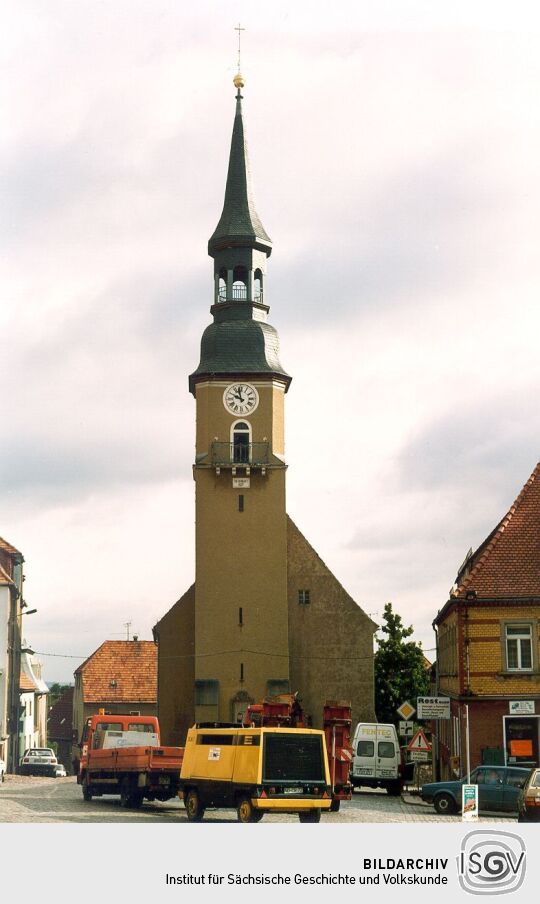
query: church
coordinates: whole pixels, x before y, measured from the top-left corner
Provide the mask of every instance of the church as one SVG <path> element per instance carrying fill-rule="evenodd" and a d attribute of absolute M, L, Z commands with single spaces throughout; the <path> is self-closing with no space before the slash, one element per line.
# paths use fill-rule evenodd
<path fill-rule="evenodd" d="M 292 379 L 281 363 L 277 330 L 268 321 L 267 265 L 273 245 L 254 206 L 242 107 L 243 76 L 235 76 L 236 104 L 223 211 L 207 247 L 213 262 L 212 321 L 202 335 L 200 361 L 188 381 L 196 406 L 196 447 L 193 467 L 196 507 L 196 559 L 195 582 L 153 628 L 158 650 L 158 711 L 164 743 L 183 744 L 188 727 L 197 722 L 239 722 L 248 704 L 279 693 L 297 692 L 310 725 L 321 728 L 323 705 L 328 700 L 344 700 L 352 703 L 353 720 L 374 721 L 373 635 L 377 625 L 346 592 L 286 512 L 285 400 Z"/>

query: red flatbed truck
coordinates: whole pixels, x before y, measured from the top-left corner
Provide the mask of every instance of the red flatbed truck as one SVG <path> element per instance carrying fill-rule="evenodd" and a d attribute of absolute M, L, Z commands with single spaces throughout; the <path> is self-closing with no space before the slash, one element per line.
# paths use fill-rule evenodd
<path fill-rule="evenodd" d="M 165 801 L 178 795 L 180 784 L 180 773 L 183 757 L 183 748 L 160 745 L 159 724 L 157 718 L 150 716 L 138 716 L 100 713 L 89 718 L 85 724 L 81 745 L 81 758 L 77 781 L 82 787 L 84 801 L 106 794 L 120 795 L 121 806 L 137 808 L 141 806 L 144 799 Z"/>

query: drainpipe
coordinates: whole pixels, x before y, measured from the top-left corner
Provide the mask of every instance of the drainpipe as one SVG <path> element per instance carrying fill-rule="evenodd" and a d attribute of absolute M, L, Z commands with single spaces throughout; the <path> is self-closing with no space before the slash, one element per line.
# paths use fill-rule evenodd
<path fill-rule="evenodd" d="M 439 720 L 435 720 L 435 725 L 436 727 L 434 739 L 435 742 L 432 747 L 432 766 L 434 778 L 435 781 L 439 781 L 440 777 L 439 744 Z M 432 625 L 435 635 L 435 650 L 436 654 L 435 661 L 435 696 L 439 696 L 439 658 L 438 635 L 438 627 L 435 621 L 433 621 Z"/>

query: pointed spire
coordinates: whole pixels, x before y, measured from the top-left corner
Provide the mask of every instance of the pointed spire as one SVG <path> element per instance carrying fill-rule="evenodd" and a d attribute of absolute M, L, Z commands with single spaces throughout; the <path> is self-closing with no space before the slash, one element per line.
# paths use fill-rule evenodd
<path fill-rule="evenodd" d="M 217 226 L 208 243 L 208 251 L 211 256 L 216 252 L 227 247 L 251 247 L 260 249 L 269 256 L 272 249 L 272 243 L 263 226 L 255 208 L 252 188 L 247 146 L 242 113 L 242 97 L 240 90 L 243 85 L 243 80 L 239 75 L 234 79 L 237 87 L 236 108 L 231 144 L 227 179 L 223 211 Z"/>

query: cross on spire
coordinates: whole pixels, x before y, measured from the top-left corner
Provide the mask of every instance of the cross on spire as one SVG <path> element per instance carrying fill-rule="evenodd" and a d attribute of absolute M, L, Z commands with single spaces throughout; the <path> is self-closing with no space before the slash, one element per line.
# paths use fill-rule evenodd
<path fill-rule="evenodd" d="M 240 23 L 234 28 L 238 33 L 238 74 L 241 70 L 241 32 L 245 30 Z"/>

